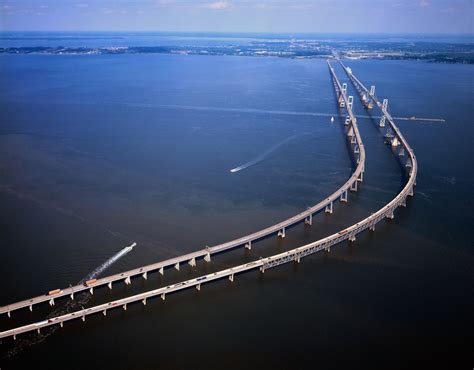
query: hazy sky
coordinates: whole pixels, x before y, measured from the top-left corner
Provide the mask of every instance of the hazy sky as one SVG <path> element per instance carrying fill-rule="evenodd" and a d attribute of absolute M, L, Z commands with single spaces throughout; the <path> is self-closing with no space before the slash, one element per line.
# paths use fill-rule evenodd
<path fill-rule="evenodd" d="M 246 32 L 360 32 L 473 33 L 474 0 L 263 0 L 99 0 L 0 0 L 0 30 L 101 30 L 130 31 L 210 31 L 223 32 L 227 31 Z"/>

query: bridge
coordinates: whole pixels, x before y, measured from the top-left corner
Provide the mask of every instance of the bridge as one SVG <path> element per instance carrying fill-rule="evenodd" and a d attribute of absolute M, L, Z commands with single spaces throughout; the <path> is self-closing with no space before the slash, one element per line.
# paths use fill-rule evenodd
<path fill-rule="evenodd" d="M 334 73 L 333 69 L 329 65 L 334 82 L 339 103 L 341 107 L 347 106 L 348 116 L 345 123 L 349 126 L 348 137 L 353 146 L 353 154 L 357 165 L 351 176 L 341 187 L 328 197 L 317 204 L 290 218 L 261 230 L 234 240 L 162 261 L 98 279 L 88 284 L 80 284 L 61 289 L 52 290 L 52 295 L 46 294 L 0 307 L 0 314 L 7 314 L 9 318 L 12 311 L 28 307 L 31 312 L 34 305 L 44 302 L 49 302 L 50 306 L 54 306 L 57 299 L 63 297 L 74 299 L 75 294 L 88 290 L 92 295 L 95 288 L 107 285 L 111 290 L 113 283 L 122 281 L 126 284 L 131 284 L 131 279 L 141 275 L 143 279 L 147 279 L 149 273 L 158 271 L 162 276 L 166 268 L 180 269 L 180 265 L 187 263 L 192 266 L 196 266 L 197 260 L 201 259 L 207 262 L 211 262 L 211 255 L 223 252 L 234 248 L 243 246 L 250 250 L 253 243 L 274 234 L 281 238 L 285 238 L 287 229 L 303 221 L 307 225 L 312 225 L 313 216 L 324 210 L 332 215 L 334 201 L 348 202 L 348 191 L 357 191 L 358 182 L 362 182 L 363 178 L 365 158 L 365 151 L 352 109 L 353 96 L 346 97 L 345 92 L 348 86 L 341 86 Z"/>
<path fill-rule="evenodd" d="M 387 118 L 399 141 L 400 145 L 408 154 L 411 164 L 408 168 L 408 179 L 406 184 L 393 200 L 376 212 L 355 224 L 330 236 L 283 253 L 260 259 L 252 262 L 188 280 L 121 299 L 70 313 L 39 322 L 8 330 L 0 333 L 0 338 L 12 336 L 16 339 L 17 335 L 25 332 L 36 331 L 40 332 L 41 328 L 56 325 L 63 326 L 65 321 L 80 318 L 85 321 L 86 316 L 102 312 L 105 316 L 108 310 L 120 307 L 126 310 L 129 303 L 142 302 L 145 306 L 148 299 L 158 296 L 165 300 L 167 294 L 194 287 L 200 291 L 202 284 L 228 277 L 233 283 L 235 274 L 259 268 L 262 273 L 267 269 L 286 263 L 294 261 L 299 263 L 303 257 L 321 251 L 330 251 L 330 247 L 346 240 L 355 241 L 358 234 L 368 229 L 374 232 L 376 224 L 387 218 L 393 219 L 395 209 L 401 206 L 405 207 L 407 197 L 413 195 L 413 191 L 416 184 L 417 166 L 416 158 L 413 151 L 404 138 L 389 115 Z M 365 160 L 365 152 L 352 111 L 352 99 L 348 99 L 346 95 L 347 86 L 341 86 L 332 67 L 328 61 L 329 68 L 333 78 L 340 106 L 346 105 L 351 125 L 347 133 L 352 132 L 351 140 L 355 137 L 354 149 L 358 145 L 358 169 L 362 163 L 362 169 L 359 175 L 355 178 L 357 182 L 363 170 L 363 164 Z M 370 98 L 380 107 L 373 93 Z M 382 111 L 385 117 L 387 112 Z"/>

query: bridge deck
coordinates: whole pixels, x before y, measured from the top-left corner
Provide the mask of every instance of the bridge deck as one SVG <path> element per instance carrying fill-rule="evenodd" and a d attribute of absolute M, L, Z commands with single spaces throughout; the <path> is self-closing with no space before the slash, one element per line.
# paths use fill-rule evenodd
<path fill-rule="evenodd" d="M 98 279 L 93 283 L 87 286 L 81 284 L 66 288 L 61 289 L 58 293 L 51 296 L 47 294 L 42 295 L 0 307 L 0 314 L 7 313 L 9 316 L 11 312 L 19 309 L 28 307 L 32 310 L 33 305 L 62 297 L 73 295 L 82 291 L 92 289 L 113 283 L 119 281 L 124 281 L 133 277 L 156 271 L 164 272 L 161 269 L 172 267 L 178 264 L 194 262 L 198 259 L 202 259 L 207 258 L 209 261 L 211 255 L 251 243 L 255 241 L 276 233 L 289 227 L 301 222 L 311 216 L 323 210 L 329 205 L 340 198 L 344 193 L 349 191 L 355 182 L 362 181 L 362 174 L 364 171 L 365 155 L 365 151 L 352 109 L 346 109 L 350 118 L 350 124 L 354 132 L 355 138 L 360 151 L 357 166 L 350 178 L 338 189 L 328 197 L 317 204 L 298 214 L 281 222 L 251 234 L 217 245 L 165 260 Z M 342 88 L 334 72 L 333 68 L 329 65 L 330 70 L 336 86 L 336 93 L 344 99 L 347 108 L 349 106 L 347 95 L 342 93 Z"/>

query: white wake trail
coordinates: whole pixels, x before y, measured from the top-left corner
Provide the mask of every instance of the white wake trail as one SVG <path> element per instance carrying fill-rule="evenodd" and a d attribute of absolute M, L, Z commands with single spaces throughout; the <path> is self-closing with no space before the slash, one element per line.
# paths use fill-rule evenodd
<path fill-rule="evenodd" d="M 240 171 L 256 164 L 262 161 L 267 158 L 270 154 L 288 142 L 295 139 L 296 138 L 301 136 L 307 134 L 306 132 L 302 133 L 299 133 L 291 136 L 274 145 L 264 152 L 251 160 L 241 165 L 230 170 L 231 173 L 239 172 Z"/>

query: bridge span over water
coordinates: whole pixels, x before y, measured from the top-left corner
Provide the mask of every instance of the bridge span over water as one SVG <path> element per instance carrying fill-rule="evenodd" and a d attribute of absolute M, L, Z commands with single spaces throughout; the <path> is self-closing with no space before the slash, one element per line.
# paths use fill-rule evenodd
<path fill-rule="evenodd" d="M 253 243 L 274 234 L 281 238 L 285 238 L 287 229 L 301 222 L 308 225 L 312 225 L 314 215 L 322 211 L 333 213 L 333 205 L 335 201 L 348 202 L 348 191 L 358 191 L 358 182 L 362 182 L 363 178 L 365 158 L 365 151 L 352 109 L 353 100 L 352 96 L 347 97 L 345 93 L 347 86 L 341 86 L 334 73 L 333 68 L 329 67 L 333 78 L 338 99 L 339 105 L 348 107 L 348 116 L 345 123 L 348 127 L 348 137 L 352 146 L 352 153 L 357 164 L 355 169 L 351 176 L 342 186 L 329 196 L 315 205 L 288 219 L 253 233 L 218 245 L 213 246 L 162 261 L 98 279 L 86 285 L 81 284 L 51 291 L 56 293 L 50 295 L 46 294 L 0 307 L 0 314 L 6 314 L 10 317 L 12 311 L 27 307 L 32 311 L 34 305 L 47 301 L 52 307 L 58 298 L 67 297 L 74 299 L 75 294 L 87 290 L 93 294 L 95 288 L 107 285 L 111 290 L 113 283 L 122 281 L 126 284 L 130 284 L 133 277 L 141 276 L 146 280 L 148 273 L 157 271 L 163 275 L 166 268 L 180 269 L 180 265 L 187 263 L 192 266 L 196 265 L 197 260 L 202 259 L 209 263 L 212 255 L 243 246 L 250 250 Z"/>
<path fill-rule="evenodd" d="M 98 313 L 106 315 L 108 310 L 119 307 L 127 310 L 127 305 L 136 302 L 142 302 L 145 306 L 148 299 L 158 296 L 165 300 L 167 294 L 192 287 L 196 287 L 199 291 L 203 284 L 227 277 L 233 283 L 235 275 L 250 270 L 259 269 L 262 273 L 266 270 L 275 266 L 293 261 L 299 263 L 302 257 L 321 251 L 330 251 L 330 247 L 346 240 L 355 241 L 356 235 L 368 229 L 374 231 L 377 223 L 387 218 L 393 219 L 395 209 L 401 206 L 405 207 L 407 197 L 413 195 L 413 191 L 416 184 L 417 162 L 413 151 L 398 129 L 393 120 L 386 110 L 382 109 L 382 113 L 386 118 L 395 134 L 400 146 L 407 154 L 408 181 L 396 197 L 376 212 L 355 224 L 332 235 L 289 251 L 213 273 L 171 285 L 110 302 L 63 315 L 39 322 L 8 330 L 0 333 L 0 338 L 11 336 L 15 338 L 19 334 L 36 330 L 40 332 L 41 328 L 56 325 L 63 326 L 63 322 L 79 318 L 85 321 L 86 316 Z M 363 166 L 365 159 L 365 152 L 355 119 L 352 113 L 352 100 L 346 96 L 347 86 L 341 86 L 332 67 L 328 61 L 329 68 L 334 82 L 339 104 L 347 107 L 350 127 L 348 131 L 351 142 L 355 139 L 353 154 L 359 154 L 357 158 L 358 164 L 356 170 L 351 177 L 357 185 L 357 181 L 362 180 Z M 373 93 L 369 97 L 381 108 Z M 128 275 L 128 284 L 132 275 Z M 137 275 L 143 273 L 138 270 Z M 357 153 L 355 149 L 358 145 Z"/>

